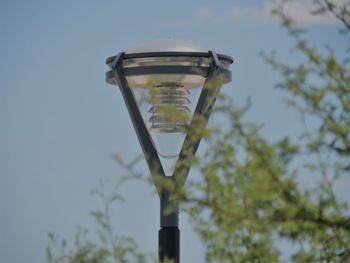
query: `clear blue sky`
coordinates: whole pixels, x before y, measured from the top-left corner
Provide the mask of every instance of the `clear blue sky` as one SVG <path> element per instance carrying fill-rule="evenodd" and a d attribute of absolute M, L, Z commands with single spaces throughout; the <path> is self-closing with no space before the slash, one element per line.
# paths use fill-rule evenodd
<path fill-rule="evenodd" d="M 296 115 L 286 111 L 280 92 L 272 89 L 278 78 L 257 54 L 262 50 L 277 50 L 282 57 L 294 61 L 294 56 L 289 54 L 291 43 L 275 21 L 269 18 L 267 12 L 269 5 L 267 1 L 223 1 L 219 2 L 207 1 L 119 1 L 63 0 L 59 1 L 35 0 L 31 1 L 3 0 L 0 4 L 0 222 L 0 261 L 8 263 L 45 263 L 45 248 L 48 243 L 47 232 L 52 231 L 72 240 L 77 226 L 95 227 L 88 212 L 98 207 L 99 202 L 90 196 L 89 191 L 98 186 L 98 180 L 108 178 L 113 182 L 123 172 L 111 157 L 112 153 L 120 153 L 127 159 L 142 153 L 119 90 L 104 83 L 105 58 L 126 48 L 151 39 L 169 37 L 188 39 L 233 56 L 236 63 L 232 66 L 233 82 L 225 87 L 226 93 L 234 96 L 239 103 L 243 103 L 248 95 L 252 96 L 254 105 L 250 118 L 267 123 L 263 131 L 273 139 L 293 129 L 297 120 Z M 128 183 L 123 190 L 127 199 L 126 203 L 116 206 L 115 227 L 121 233 L 135 237 L 143 250 L 155 253 L 157 246 L 157 234 L 159 227 L 159 200 L 151 187 L 140 183 Z M 182 262 L 203 262 L 203 249 L 186 217 L 180 218 L 182 254 Z M 321 44 L 333 39 L 338 47 L 342 47 L 341 40 L 337 40 L 332 20 L 312 21 L 296 7 L 292 11 L 301 16 L 300 21 L 313 31 L 311 38 Z M 141 167 L 147 175 L 147 168 L 144 162 Z M 344 187 L 349 187 L 348 181 Z"/>

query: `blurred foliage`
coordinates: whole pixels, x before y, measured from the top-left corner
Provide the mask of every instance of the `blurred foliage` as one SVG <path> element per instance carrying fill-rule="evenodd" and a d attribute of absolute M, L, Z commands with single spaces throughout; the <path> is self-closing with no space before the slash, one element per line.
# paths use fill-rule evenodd
<path fill-rule="evenodd" d="M 61 240 L 58 236 L 52 233 L 48 234 L 50 240 L 50 244 L 47 248 L 47 259 L 49 263 L 110 263 L 114 262 L 123 263 L 129 262 L 142 263 L 146 263 L 146 255 L 140 252 L 136 243 L 132 238 L 116 235 L 111 221 L 111 206 L 117 202 L 123 202 L 123 198 L 119 193 L 119 188 L 123 180 L 122 178 L 116 185 L 116 186 L 110 194 L 106 194 L 105 186 L 106 182 L 100 181 L 100 187 L 91 191 L 91 194 L 98 197 L 102 202 L 102 210 L 93 210 L 90 214 L 97 224 L 97 237 L 89 236 L 88 230 L 84 228 L 79 228 L 75 237 L 74 246 L 73 248 L 68 248 L 68 243 L 65 239 Z"/>
<path fill-rule="evenodd" d="M 206 129 L 199 123 L 189 131 L 195 139 L 203 136 L 209 150 L 204 155 L 190 156 L 184 162 L 184 166 L 191 165 L 200 172 L 202 180 L 190 180 L 181 188 L 183 178 L 179 174 L 179 180 L 169 180 L 160 176 L 156 177 L 156 185 L 170 191 L 172 200 L 180 202 L 182 211 L 189 215 L 198 234 L 206 246 L 206 262 L 282 262 L 286 259 L 280 241 L 291 245 L 289 262 L 350 262 L 350 216 L 348 203 L 340 201 L 334 185 L 337 180 L 350 176 L 350 44 L 340 59 L 330 45 L 324 48 L 310 42 L 306 31 L 300 28 L 287 14 L 285 7 L 289 1 L 279 1 L 272 13 L 281 19 L 282 27 L 286 29 L 294 44 L 293 50 L 300 58 L 300 62 L 293 65 L 289 62 L 280 61 L 275 53 L 263 53 L 263 57 L 270 66 L 281 74 L 283 80 L 277 85 L 287 96 L 287 104 L 300 113 L 303 129 L 292 131 L 299 134 L 297 138 L 288 136 L 273 142 L 262 134 L 259 124 L 247 121 L 246 114 L 250 108 L 250 103 L 242 107 L 236 105 L 232 99 L 222 96 L 218 97 L 214 114 L 222 116 L 225 124 Z M 146 256 L 139 253 L 135 243 L 132 239 L 115 236 L 108 217 L 108 213 L 111 203 L 121 197 L 117 195 L 107 199 L 99 192 L 105 203 L 104 210 L 91 213 L 102 229 L 100 236 L 101 244 L 93 243 L 79 236 L 76 242 L 76 248 L 66 253 L 66 242 L 62 243 L 63 250 L 58 252 L 59 256 L 53 256 L 52 245 L 48 251 L 48 262 L 146 262 Z M 346 1 L 314 0 L 313 16 L 331 15 L 339 21 L 340 33 L 344 39 L 345 43 L 349 43 L 350 23 L 350 3 Z M 301 185 L 298 178 L 311 175 L 318 180 L 311 189 Z M 125 164 L 118 157 L 119 163 L 135 177 L 140 179 L 140 175 L 133 172 L 133 163 Z M 52 244 L 58 241 L 51 234 Z"/>

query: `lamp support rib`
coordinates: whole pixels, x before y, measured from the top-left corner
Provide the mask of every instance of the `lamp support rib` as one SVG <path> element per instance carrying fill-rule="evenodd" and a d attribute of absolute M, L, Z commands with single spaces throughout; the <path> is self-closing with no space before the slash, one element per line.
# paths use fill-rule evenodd
<path fill-rule="evenodd" d="M 198 122 L 203 122 L 199 124 L 204 127 L 206 126 L 211 112 L 214 105 L 216 96 L 220 89 L 222 83 L 217 83 L 218 79 L 220 76 L 220 72 L 223 68 L 215 52 L 209 51 L 212 61 L 209 67 L 208 76 L 207 76 L 195 110 L 193 119 L 190 126 L 190 130 L 198 125 Z M 187 134 L 185 139 L 173 174 L 173 178 L 177 181 L 178 187 L 183 187 L 187 178 L 190 169 L 190 165 L 186 162 L 183 161 L 189 157 L 194 157 L 198 149 L 201 139 L 202 138 L 193 138 L 193 134 Z M 201 120 L 195 119 L 201 116 Z"/>
<path fill-rule="evenodd" d="M 131 119 L 135 130 L 144 155 L 153 179 L 158 175 L 165 175 L 165 173 L 162 166 L 157 152 L 153 144 L 151 137 L 145 124 L 142 117 L 140 110 L 139 110 L 135 99 L 125 77 L 123 66 L 123 59 L 124 53 L 119 53 L 116 57 L 111 67 L 112 70 L 115 76 L 115 80 L 120 88 L 123 97 L 125 102 Z M 157 180 L 153 180 L 158 191 L 159 188 L 161 187 L 157 185 Z"/>

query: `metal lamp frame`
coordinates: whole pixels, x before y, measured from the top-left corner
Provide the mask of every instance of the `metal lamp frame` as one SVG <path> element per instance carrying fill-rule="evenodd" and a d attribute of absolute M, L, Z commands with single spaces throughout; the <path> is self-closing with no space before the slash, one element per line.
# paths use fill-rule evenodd
<path fill-rule="evenodd" d="M 160 198 L 160 218 L 159 243 L 159 259 L 162 260 L 166 258 L 171 259 L 178 263 L 180 256 L 180 232 L 178 226 L 178 204 L 170 200 L 170 193 L 158 183 L 157 176 L 162 176 L 166 180 L 171 180 L 180 188 L 184 186 L 191 166 L 182 162 L 189 156 L 194 156 L 198 149 L 201 138 L 192 139 L 190 134 L 186 134 L 185 139 L 173 172 L 172 176 L 166 176 L 157 152 L 132 92 L 127 81 L 126 76 L 153 74 L 183 74 L 200 75 L 206 78 L 194 112 L 194 116 L 201 116 L 205 125 L 206 125 L 214 105 L 216 97 L 221 87 L 222 83 L 216 83 L 215 81 L 219 76 L 223 76 L 226 83 L 231 81 L 231 71 L 224 67 L 220 61 L 223 60 L 231 64 L 233 60 L 230 56 L 217 54 L 213 51 L 206 52 L 154 52 L 126 54 L 122 52 L 116 56 L 110 57 L 106 60 L 106 64 L 111 68 L 106 73 L 106 82 L 119 86 L 130 116 L 144 155 Z M 123 67 L 123 60 L 133 58 L 146 58 L 149 57 L 203 57 L 210 58 L 210 62 L 209 67 L 197 66 L 199 67 L 181 65 L 171 66 L 142 66 L 126 68 Z M 197 118 L 193 118 L 189 128 L 195 127 Z M 171 213 L 164 212 L 171 205 Z"/>

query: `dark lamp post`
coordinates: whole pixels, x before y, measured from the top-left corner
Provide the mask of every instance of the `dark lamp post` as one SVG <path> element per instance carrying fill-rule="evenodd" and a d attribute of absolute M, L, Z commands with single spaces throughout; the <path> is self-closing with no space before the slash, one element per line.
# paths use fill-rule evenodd
<path fill-rule="evenodd" d="M 230 56 L 216 53 L 191 42 L 173 39 L 164 39 L 146 43 L 135 48 L 127 49 L 116 56 L 108 57 L 106 63 L 110 69 L 106 74 L 106 80 L 109 84 L 118 85 L 120 89 L 127 107 L 146 160 L 153 178 L 160 175 L 167 180 L 173 180 L 180 188 L 184 184 L 190 168 L 181 166 L 181 180 L 176 176 L 180 173 L 178 165 L 174 165 L 174 170 L 165 169 L 167 161 L 174 161 L 178 164 L 182 162 L 188 154 L 194 155 L 198 149 L 200 138 L 194 141 L 186 134 L 187 128 L 196 124 L 192 116 L 199 115 L 207 122 L 222 83 L 227 83 L 231 81 L 231 71 L 228 69 L 233 60 Z M 169 200 L 169 193 L 154 180 L 160 199 L 159 259 L 171 259 L 178 263 L 180 256 L 180 232 L 178 226 L 178 205 Z M 171 213 L 164 212 L 171 205 Z M 214 81 L 220 77 L 223 81 Z"/>

